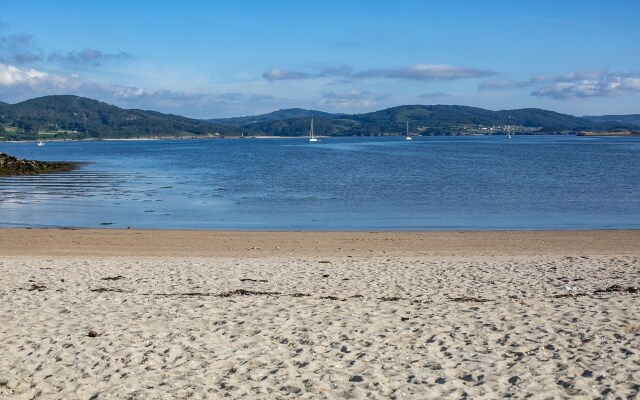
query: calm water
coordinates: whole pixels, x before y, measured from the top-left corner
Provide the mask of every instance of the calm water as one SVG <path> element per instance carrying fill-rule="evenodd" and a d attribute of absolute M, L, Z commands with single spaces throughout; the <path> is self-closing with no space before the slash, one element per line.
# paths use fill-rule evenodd
<path fill-rule="evenodd" d="M 640 138 L 583 138 L 558 136 L 530 137 L 519 136 L 509 140 L 504 137 L 463 137 L 417 138 L 410 142 L 397 138 L 332 138 L 313 144 L 304 139 L 96 142 L 49 143 L 42 148 L 30 143 L 0 143 L 0 151 L 29 159 L 86 161 L 91 163 L 74 172 L 26 177 L 0 178 L 0 226 L 45 227 L 110 227 L 155 228 L 356 230 L 379 229 L 575 229 L 640 228 Z"/>

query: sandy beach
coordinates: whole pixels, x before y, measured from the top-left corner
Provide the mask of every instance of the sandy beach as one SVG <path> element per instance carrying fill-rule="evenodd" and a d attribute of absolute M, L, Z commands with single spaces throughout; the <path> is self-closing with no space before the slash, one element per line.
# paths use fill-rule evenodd
<path fill-rule="evenodd" d="M 14 399 L 193 398 L 411 398 L 636 398 L 640 389 L 640 231 L 394 232 L 252 232 L 31 229 L 0 229 L 0 398 Z"/>

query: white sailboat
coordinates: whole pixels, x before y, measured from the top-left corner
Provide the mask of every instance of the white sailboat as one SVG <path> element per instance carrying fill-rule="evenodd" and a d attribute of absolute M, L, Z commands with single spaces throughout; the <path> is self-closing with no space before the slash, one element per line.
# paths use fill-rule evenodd
<path fill-rule="evenodd" d="M 43 141 L 40 135 L 41 134 L 38 134 L 38 138 L 37 145 L 40 146 L 44 146 L 45 144 L 44 139 Z"/>
<path fill-rule="evenodd" d="M 404 138 L 408 141 L 413 139 L 409 136 L 409 126 L 407 121 L 406 126 L 406 137 Z"/>
<path fill-rule="evenodd" d="M 507 130 L 508 138 L 509 139 L 513 138 L 512 137 L 511 130 L 511 126 L 508 126 Z"/>
<path fill-rule="evenodd" d="M 315 135 L 313 125 L 313 117 L 311 120 L 310 134 L 309 141 L 312 142 L 317 142 L 319 141 L 317 137 Z"/>

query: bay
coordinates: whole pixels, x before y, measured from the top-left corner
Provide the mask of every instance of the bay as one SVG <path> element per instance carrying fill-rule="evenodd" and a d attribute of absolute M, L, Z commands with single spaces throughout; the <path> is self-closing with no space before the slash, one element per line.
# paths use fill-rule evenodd
<path fill-rule="evenodd" d="M 0 143 L 0 151 L 23 158 L 51 161 L 78 161 L 88 163 L 73 172 L 32 176 L 0 177 L 0 227 L 53 227 L 194 229 L 323 230 L 458 230 L 539 229 L 640 229 L 640 137 L 517 136 L 510 140 L 502 136 L 468 137 L 416 137 L 410 142 L 401 137 L 377 138 L 324 138 L 316 144 L 302 138 L 272 139 L 50 142 L 40 148 L 33 143 Z"/>

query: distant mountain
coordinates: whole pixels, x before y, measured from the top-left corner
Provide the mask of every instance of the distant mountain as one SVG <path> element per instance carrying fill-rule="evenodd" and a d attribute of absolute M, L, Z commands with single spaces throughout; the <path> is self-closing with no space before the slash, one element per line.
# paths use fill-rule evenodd
<path fill-rule="evenodd" d="M 278 121 L 291 119 L 306 118 L 332 118 L 341 114 L 333 114 L 320 111 L 297 108 L 292 108 L 290 109 L 283 109 L 266 114 L 253 116 L 238 117 L 215 119 L 211 119 L 207 121 L 220 124 L 237 127 L 242 126 L 246 126 L 257 123 Z"/>
<path fill-rule="evenodd" d="M 508 129 L 523 134 L 577 133 L 583 130 L 609 130 L 619 125 L 610 123 L 600 124 L 587 119 L 540 109 L 526 109 L 494 111 L 474 107 L 451 105 L 405 105 L 363 114 L 316 117 L 315 122 L 316 131 L 321 135 L 340 136 L 363 135 L 393 135 L 404 134 L 408 122 L 412 133 L 424 135 L 494 134 L 504 134 Z M 282 119 L 277 121 L 254 122 L 242 124 L 237 126 L 260 134 L 280 136 L 298 136 L 307 132 L 309 128 L 309 118 Z"/>
<path fill-rule="evenodd" d="M 15 104 L 0 103 L 0 137 L 4 140 L 18 140 L 35 139 L 39 133 L 51 133 L 62 139 L 116 138 L 237 136 L 243 135 L 290 136 L 302 136 L 308 134 L 311 117 L 315 119 L 315 130 L 320 135 L 334 136 L 381 135 L 403 135 L 405 131 L 407 122 L 413 135 L 435 135 L 505 134 L 508 130 L 519 134 L 573 134 L 584 131 L 599 132 L 622 130 L 638 130 L 638 125 L 633 124 L 639 116 L 607 116 L 583 118 L 535 108 L 495 111 L 473 107 L 452 105 L 405 105 L 367 113 L 350 115 L 300 109 L 285 109 L 263 115 L 209 120 L 200 120 L 146 110 L 124 109 L 91 99 L 66 95 L 40 97 Z"/>
<path fill-rule="evenodd" d="M 58 138 L 84 139 L 89 138 L 130 138 L 162 136 L 196 136 L 237 134 L 237 129 L 200 120 L 136 109 L 124 109 L 91 99 L 75 96 L 62 95 L 41 97 L 15 104 L 2 106 L 2 117 L 0 117 L 0 133 L 8 139 L 33 139 L 39 131 L 55 133 Z"/>
<path fill-rule="evenodd" d="M 632 114 L 628 115 L 613 115 L 591 116 L 585 116 L 584 118 L 600 123 L 610 123 L 610 122 L 631 124 L 636 125 L 640 128 L 640 114 Z"/>

